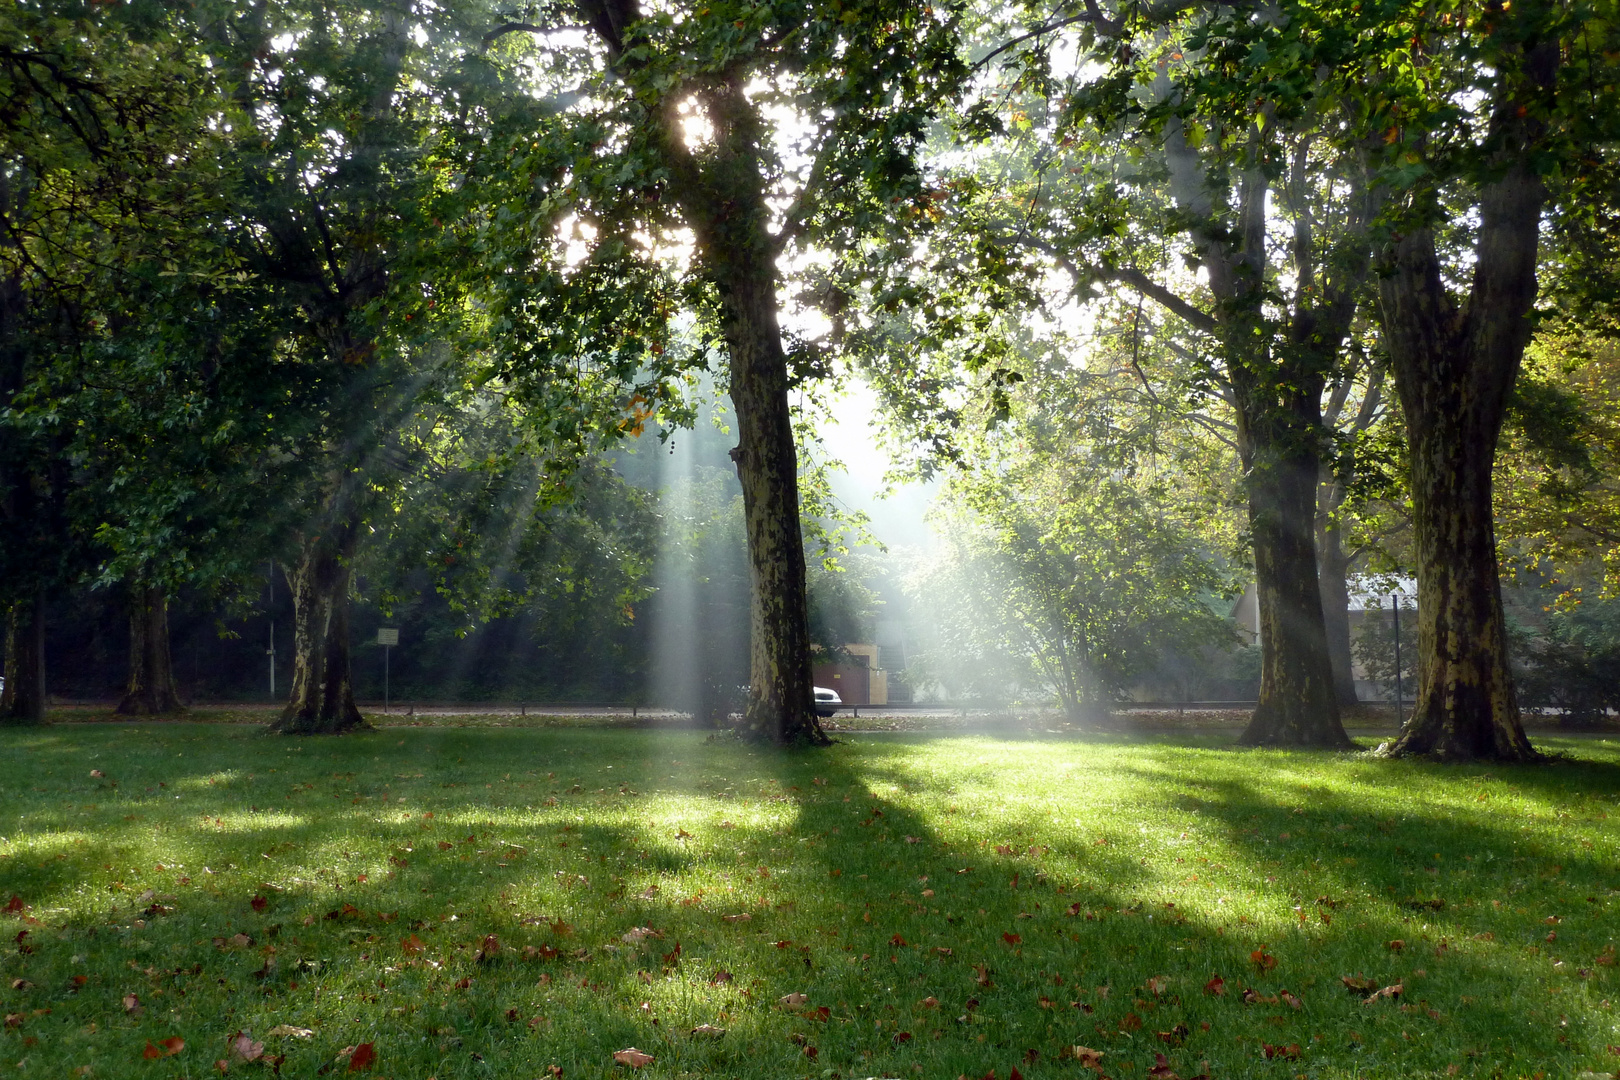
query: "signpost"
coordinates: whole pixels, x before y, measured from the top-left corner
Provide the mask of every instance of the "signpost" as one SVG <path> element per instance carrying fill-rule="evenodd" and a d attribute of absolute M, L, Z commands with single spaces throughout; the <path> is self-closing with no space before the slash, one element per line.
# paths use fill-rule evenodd
<path fill-rule="evenodd" d="M 399 644 L 399 628 L 378 628 L 376 643 L 384 647 L 385 657 L 385 714 L 389 712 L 390 704 L 390 687 L 389 683 L 390 673 L 390 648 Z"/>

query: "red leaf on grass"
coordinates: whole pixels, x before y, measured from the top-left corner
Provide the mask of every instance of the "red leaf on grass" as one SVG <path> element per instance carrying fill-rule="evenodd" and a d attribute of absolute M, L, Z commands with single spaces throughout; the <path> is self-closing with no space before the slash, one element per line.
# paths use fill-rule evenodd
<path fill-rule="evenodd" d="M 891 946 L 906 947 L 908 944 L 901 934 L 895 933 L 890 940 Z"/>
<path fill-rule="evenodd" d="M 638 1069 L 653 1062 L 655 1058 L 651 1055 L 641 1051 L 634 1047 L 630 1047 L 612 1054 L 615 1063 Z"/>
<path fill-rule="evenodd" d="M 1223 996 L 1225 992 L 1225 983 L 1222 977 L 1216 974 L 1205 984 L 1204 988 L 1205 994 L 1216 996 Z"/>
<path fill-rule="evenodd" d="M 1021 943 L 1021 936 L 1015 933 L 1007 932 L 1003 932 L 1002 937 L 1005 943 L 1011 946 L 1015 946 Z"/>
<path fill-rule="evenodd" d="M 1250 958 L 1262 971 L 1268 971 L 1276 967 L 1277 961 L 1275 957 L 1265 952 L 1263 948 L 1252 950 Z"/>
<path fill-rule="evenodd" d="M 254 895 L 250 901 L 250 905 L 252 909 L 258 912 L 263 912 L 267 906 L 267 898 L 262 895 Z"/>
<path fill-rule="evenodd" d="M 1262 1044 L 1263 1056 L 1269 1060 L 1274 1059 L 1299 1060 L 1301 1053 L 1301 1047 L 1297 1044 L 1278 1045 Z"/>
<path fill-rule="evenodd" d="M 21 912 L 25 906 L 19 895 L 13 894 L 5 906 L 4 910 L 8 913 L 14 913 Z"/>
<path fill-rule="evenodd" d="M 357 1045 L 349 1056 L 348 1071 L 362 1071 L 370 1068 L 376 1060 L 376 1055 L 373 1043 L 368 1042 Z"/>

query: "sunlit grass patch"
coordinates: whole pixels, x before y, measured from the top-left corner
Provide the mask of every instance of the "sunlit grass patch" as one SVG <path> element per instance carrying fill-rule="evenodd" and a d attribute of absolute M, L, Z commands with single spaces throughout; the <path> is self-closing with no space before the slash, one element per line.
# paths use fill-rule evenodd
<path fill-rule="evenodd" d="M 1145 1078 L 1160 1053 L 1181 1076 L 1554 1076 L 1620 1068 L 1615 943 L 1620 881 L 1620 743 L 1592 739 L 1550 744 L 1572 760 L 1538 769 L 1443 768 L 1354 757 L 1232 751 L 1216 739 L 876 739 L 788 755 L 686 732 L 396 728 L 338 740 L 277 740 L 240 726 L 166 725 L 5 732 L 0 780 L 0 905 L 15 894 L 22 909 L 5 912 L 0 1066 L 26 1075 L 189 1076 L 263 1068 L 231 1057 L 228 1036 L 247 1031 L 288 1076 L 311 1076 L 349 1047 L 372 1044 L 371 1074 L 397 1078 L 596 1076 L 629 1072 L 610 1055 L 633 1045 L 654 1056 L 647 1076 L 1009 1076 L 1094 1076 L 1074 1047 L 1099 1052 L 1107 1076 Z"/>

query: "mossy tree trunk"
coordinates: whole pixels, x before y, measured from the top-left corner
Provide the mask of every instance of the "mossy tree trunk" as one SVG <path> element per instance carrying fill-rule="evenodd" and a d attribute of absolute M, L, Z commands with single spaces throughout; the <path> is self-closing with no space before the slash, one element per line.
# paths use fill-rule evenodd
<path fill-rule="evenodd" d="M 129 614 L 130 640 L 128 680 L 125 693 L 116 710 L 122 715 L 160 715 L 177 713 L 184 709 L 175 685 L 172 666 L 166 592 L 160 586 L 137 586 L 132 589 Z"/>
<path fill-rule="evenodd" d="M 271 731 L 283 734 L 338 734 L 371 727 L 359 712 L 353 694 L 349 631 L 349 592 L 352 558 L 358 545 L 359 521 L 351 517 L 304 541 L 298 566 L 288 575 L 294 606 L 294 661 L 290 699 Z"/>

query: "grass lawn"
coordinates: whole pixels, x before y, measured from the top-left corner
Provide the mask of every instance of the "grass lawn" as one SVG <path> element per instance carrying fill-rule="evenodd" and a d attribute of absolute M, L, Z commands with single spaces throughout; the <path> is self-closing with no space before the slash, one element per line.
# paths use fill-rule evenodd
<path fill-rule="evenodd" d="M 17 898 L 0 917 L 0 1071 L 21 1076 L 164 1077 L 234 1075 L 515 1078 L 630 1076 L 612 1054 L 633 1046 L 653 1056 L 643 1077 L 1030 1077 L 1193 1077 L 1576 1076 L 1619 1069 L 1620 739 L 1541 740 L 1570 759 L 1542 768 L 1449 768 L 1330 755 L 1235 751 L 1216 738 L 854 738 L 829 750 L 781 754 L 689 732 L 547 728 L 392 728 L 339 740 L 275 739 L 244 725 L 157 724 L 0 731 L 0 903 Z"/>

